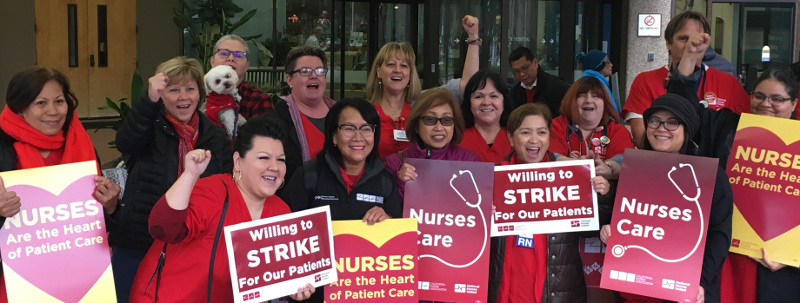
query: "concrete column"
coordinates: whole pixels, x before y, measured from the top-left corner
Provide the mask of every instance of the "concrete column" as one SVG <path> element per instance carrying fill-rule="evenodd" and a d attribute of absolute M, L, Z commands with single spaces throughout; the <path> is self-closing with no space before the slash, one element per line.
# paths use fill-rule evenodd
<path fill-rule="evenodd" d="M 669 56 L 666 47 L 666 42 L 664 39 L 663 32 L 672 16 L 672 0 L 653 0 L 651 1 L 628 1 L 627 36 L 627 50 L 623 59 L 625 62 L 624 75 L 625 89 L 625 99 L 628 96 L 631 84 L 636 76 L 642 72 L 652 70 L 667 64 L 669 60 Z M 658 37 L 638 37 L 638 14 L 661 14 L 661 35 Z M 651 62 L 648 61 L 648 53 L 654 53 L 654 60 Z"/>

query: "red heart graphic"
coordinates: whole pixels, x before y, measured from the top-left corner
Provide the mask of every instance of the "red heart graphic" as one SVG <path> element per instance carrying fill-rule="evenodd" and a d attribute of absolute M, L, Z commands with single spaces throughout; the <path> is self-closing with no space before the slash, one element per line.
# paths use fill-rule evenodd
<path fill-rule="evenodd" d="M 773 151 L 779 154 L 787 153 L 793 155 L 800 154 L 800 140 L 787 145 L 775 134 L 765 129 L 757 127 L 748 127 L 737 131 L 736 137 L 730 155 L 727 168 L 728 177 L 733 180 L 740 176 L 739 181 L 731 184 L 735 205 L 746 220 L 763 241 L 768 241 L 800 225 L 800 216 L 796 216 L 796 211 L 786 211 L 798 209 L 798 197 L 785 192 L 788 186 L 798 189 L 800 184 L 780 179 L 781 173 L 792 175 L 800 177 L 800 171 L 791 168 L 791 158 L 788 168 L 763 163 L 762 152 Z M 756 167 L 761 167 L 775 173 L 775 177 L 761 176 L 757 175 Z M 741 167 L 751 167 L 753 173 L 735 172 L 731 169 L 737 164 Z M 751 184 L 762 188 L 759 183 L 775 186 L 768 190 L 753 188 Z M 743 155 L 749 146 L 749 156 Z"/>
<path fill-rule="evenodd" d="M 350 286 L 325 286 L 326 299 L 328 294 L 342 291 L 342 298 L 334 302 L 366 302 L 366 300 L 350 299 L 343 298 L 346 290 L 357 292 L 363 289 L 367 293 L 384 292 L 385 296 L 378 301 L 383 302 L 396 303 L 407 302 L 418 302 L 417 282 L 418 284 L 417 236 L 415 232 L 407 232 L 396 236 L 379 247 L 368 240 L 352 234 L 342 234 L 334 236 L 334 245 L 337 268 L 340 270 L 338 274 L 339 281 L 350 279 Z M 413 295 L 409 292 L 404 292 L 405 296 L 391 297 L 388 292 L 391 287 L 396 290 L 413 290 Z M 375 284 L 356 285 L 356 277 L 363 277 L 367 279 L 374 278 Z M 383 263 L 374 261 L 379 255 L 388 257 Z M 413 262 L 413 269 L 403 269 L 408 267 L 408 262 Z M 396 282 L 402 283 L 385 283 L 394 277 Z"/>
<path fill-rule="evenodd" d="M 15 216 L 7 219 L 0 235 L 3 240 L 3 262 L 31 284 L 54 297 L 65 302 L 79 302 L 95 284 L 110 264 L 108 245 L 106 239 L 102 205 L 91 196 L 95 186 L 94 176 L 90 175 L 76 180 L 57 195 L 39 187 L 28 185 L 9 186 L 8 191 L 15 191 L 21 200 L 21 212 Z M 17 243 L 8 243 L 8 238 L 12 236 L 17 238 L 26 233 L 30 233 L 30 240 Z M 49 205 L 55 208 L 54 220 L 41 220 Z M 17 227 L 11 222 L 36 222 L 34 225 Z M 55 203 L 65 206 L 68 216 L 55 207 Z M 92 228 L 90 230 L 77 232 L 76 226 Z M 84 241 L 88 239 L 103 239 L 93 244 Z M 9 257 L 19 249 L 21 253 L 14 258 Z"/>

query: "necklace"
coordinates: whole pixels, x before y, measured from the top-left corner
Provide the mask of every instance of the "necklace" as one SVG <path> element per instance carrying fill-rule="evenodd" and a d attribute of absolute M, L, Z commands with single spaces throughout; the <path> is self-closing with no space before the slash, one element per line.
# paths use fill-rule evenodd
<path fill-rule="evenodd" d="M 391 115 L 394 116 L 398 114 L 398 111 L 402 111 L 403 105 L 402 103 L 399 107 L 400 108 L 393 108 L 390 106 L 384 106 L 384 108 L 388 108 L 391 112 Z M 392 105 L 387 102 L 384 102 L 388 105 Z"/>

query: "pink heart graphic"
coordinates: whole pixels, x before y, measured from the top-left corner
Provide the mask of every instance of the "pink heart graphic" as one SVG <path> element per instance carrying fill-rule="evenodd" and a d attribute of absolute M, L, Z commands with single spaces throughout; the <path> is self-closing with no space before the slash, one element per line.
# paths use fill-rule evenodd
<path fill-rule="evenodd" d="M 86 295 L 109 265 L 109 253 L 106 236 L 102 205 L 91 197 L 95 187 L 94 177 L 90 175 L 76 180 L 68 186 L 57 196 L 44 189 L 29 185 L 17 185 L 9 187 L 8 191 L 15 191 L 21 200 L 21 212 L 14 217 L 6 219 L 6 228 L 0 229 L 0 237 L 2 248 L 2 261 L 23 278 L 38 288 L 56 298 L 65 302 L 77 302 Z M 30 233 L 30 240 L 16 243 L 8 243 L 11 236 L 18 238 L 26 233 Z M 42 223 L 42 210 L 53 210 L 52 219 Z M 57 230 L 58 236 L 45 237 L 41 230 Z M 76 232 L 75 226 L 90 227 L 89 231 Z M 83 241 L 99 238 L 102 242 L 97 241 L 91 245 Z M 43 252 L 36 255 L 32 248 L 39 248 Z M 14 258 L 10 257 L 19 250 L 20 254 Z M 37 224 L 25 224 L 34 220 Z M 18 222 L 19 228 L 12 222 Z M 41 240 L 36 231 L 40 231 Z"/>
<path fill-rule="evenodd" d="M 798 198 L 784 193 L 787 186 L 799 187 L 796 182 L 782 181 L 779 177 L 782 171 L 794 175 L 800 175 L 797 170 L 777 166 L 754 163 L 751 152 L 750 161 L 746 161 L 743 156 L 737 160 L 737 151 L 739 146 L 757 148 L 755 155 L 759 156 L 762 150 L 774 151 L 781 153 L 797 154 L 800 149 L 800 140 L 787 145 L 775 134 L 765 129 L 756 127 L 750 127 L 736 131 L 736 140 L 733 145 L 729 159 L 727 170 L 729 177 L 734 178 L 738 175 L 742 177 L 738 184 L 732 184 L 734 203 L 743 216 L 762 240 L 767 241 L 776 237 L 800 225 L 800 218 L 794 210 L 798 209 Z M 742 184 L 745 177 L 753 181 L 763 181 L 769 184 L 782 186 L 779 192 L 755 189 Z M 774 178 L 756 176 L 756 167 L 763 167 L 776 173 Z M 740 172 L 732 172 L 731 168 L 735 165 L 752 167 L 753 171 L 750 175 Z"/>

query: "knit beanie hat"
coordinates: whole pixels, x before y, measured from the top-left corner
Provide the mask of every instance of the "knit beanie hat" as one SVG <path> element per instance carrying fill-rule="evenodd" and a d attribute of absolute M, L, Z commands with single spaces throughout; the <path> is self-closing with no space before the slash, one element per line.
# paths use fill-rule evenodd
<path fill-rule="evenodd" d="M 700 123 L 700 118 L 697 112 L 696 105 L 679 94 L 669 93 L 656 98 L 649 107 L 644 111 L 643 115 L 645 126 L 654 113 L 660 110 L 665 110 L 674 114 L 684 125 L 684 134 L 685 140 L 682 150 L 685 150 L 688 142 L 696 133 L 699 129 Z"/>
<path fill-rule="evenodd" d="M 577 61 L 581 63 L 584 70 L 595 70 L 603 63 L 604 59 L 608 57 L 607 53 L 597 50 L 592 50 L 587 53 L 583 52 L 578 53 L 575 57 Z"/>

